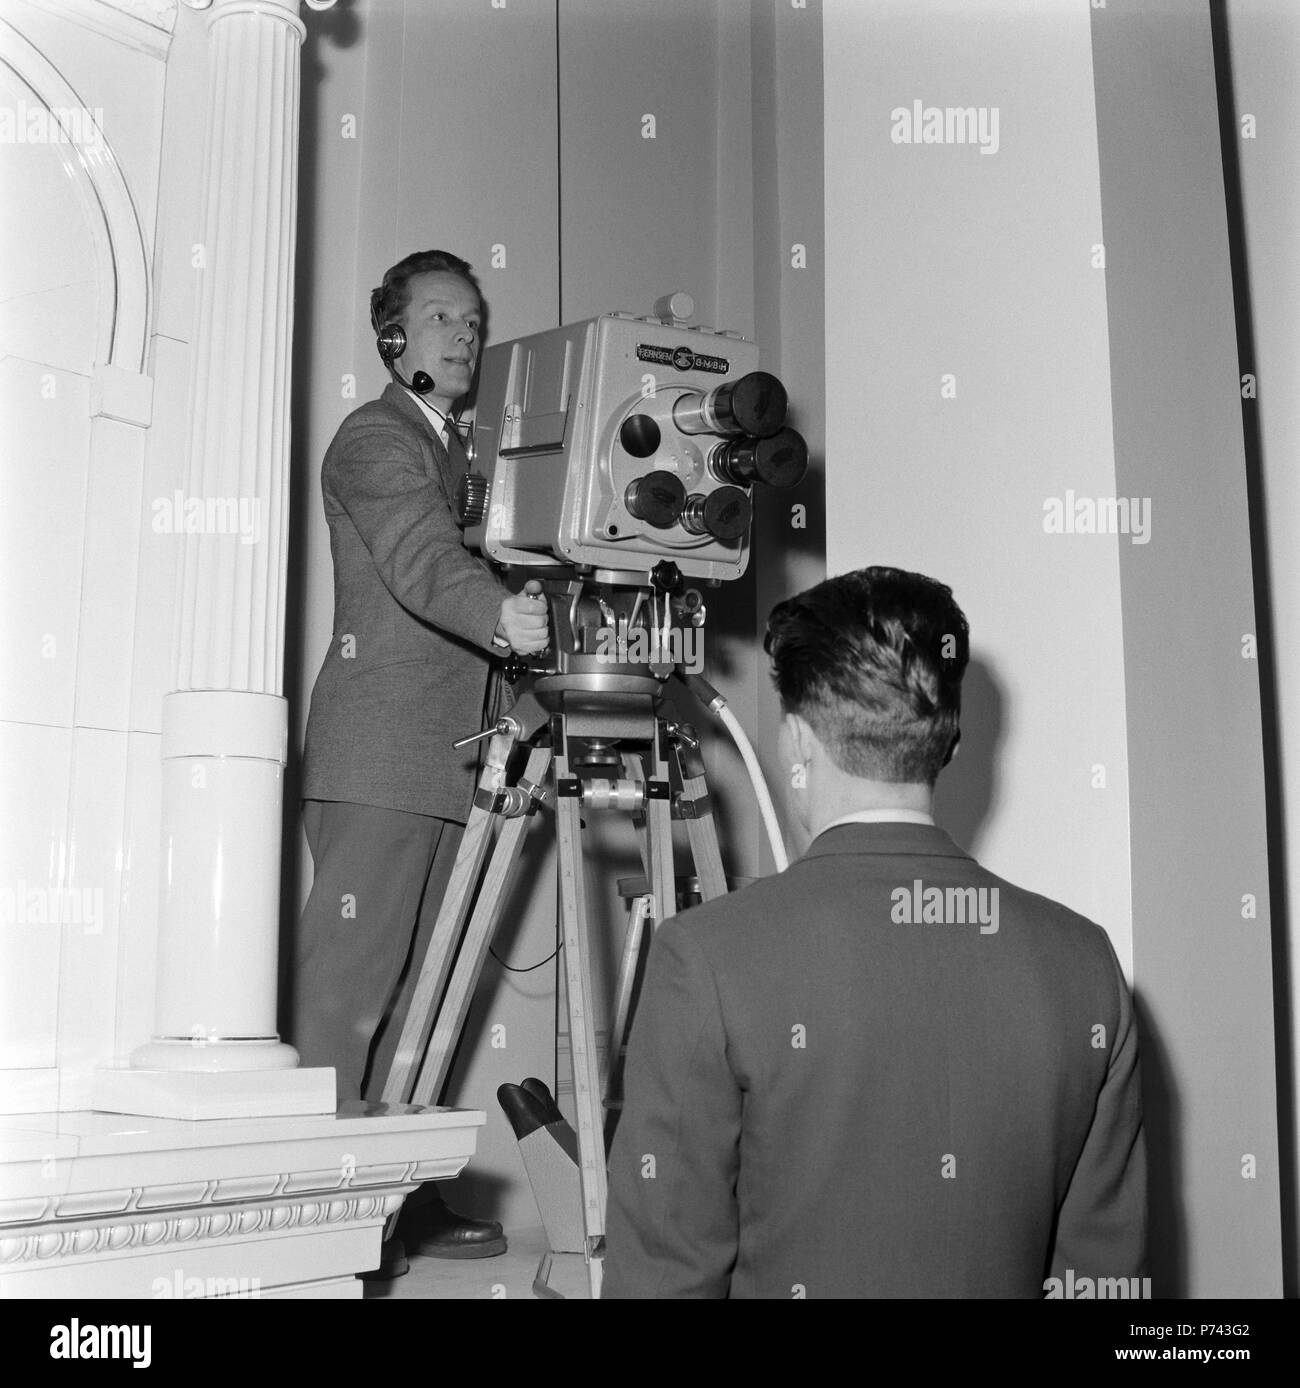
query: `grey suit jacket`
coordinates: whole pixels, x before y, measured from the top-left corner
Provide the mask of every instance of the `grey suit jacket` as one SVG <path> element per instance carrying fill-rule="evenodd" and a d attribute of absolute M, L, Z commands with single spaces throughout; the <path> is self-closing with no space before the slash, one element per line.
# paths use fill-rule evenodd
<path fill-rule="evenodd" d="M 605 1297 L 1041 1297 L 1048 1276 L 1132 1278 L 1145 1273 L 1146 1195 L 1137 1041 L 1130 996 L 1109 940 L 1099 927 L 1055 902 L 1015 887 L 981 868 L 939 829 L 898 823 L 849 825 L 826 831 L 789 870 L 666 922 L 656 934 L 629 1046 L 625 1106 L 610 1154 Z M 941 899 L 948 921 L 927 918 Z"/>
<path fill-rule="evenodd" d="M 451 741 L 479 729 L 495 628 L 507 590 L 482 559 L 465 549 L 450 506 L 457 478 L 465 466 L 463 452 L 453 461 L 418 404 L 402 388 L 390 383 L 380 399 L 361 406 L 345 419 L 326 454 L 321 478 L 334 570 L 334 633 L 313 690 L 306 734 L 302 793 L 304 798 L 348 801 L 466 821 L 473 789 L 477 751 L 454 752 Z"/>

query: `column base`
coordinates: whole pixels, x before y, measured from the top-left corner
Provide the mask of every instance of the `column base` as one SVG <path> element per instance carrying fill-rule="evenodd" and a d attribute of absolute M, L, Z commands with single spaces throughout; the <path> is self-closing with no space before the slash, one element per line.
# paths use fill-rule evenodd
<path fill-rule="evenodd" d="M 92 1106 L 95 1111 L 179 1119 L 217 1119 L 332 1114 L 336 1111 L 336 1079 L 333 1067 L 246 1071 L 192 1071 L 100 1067 L 95 1073 L 92 1090 Z"/>
<path fill-rule="evenodd" d="M 299 1057 L 295 1048 L 274 1038 L 192 1038 L 156 1037 L 132 1051 L 130 1059 L 131 1068 L 147 1070 L 196 1071 L 251 1071 L 284 1070 L 298 1067 Z"/>

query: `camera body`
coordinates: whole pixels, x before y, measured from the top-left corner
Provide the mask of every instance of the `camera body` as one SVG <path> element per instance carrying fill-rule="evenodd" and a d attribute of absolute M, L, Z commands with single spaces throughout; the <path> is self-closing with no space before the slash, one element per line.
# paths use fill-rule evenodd
<path fill-rule="evenodd" d="M 717 581 L 739 578 L 747 567 L 754 484 L 794 485 L 807 467 L 804 440 L 784 425 L 786 394 L 777 378 L 758 371 L 759 348 L 737 334 L 686 325 L 690 298 L 675 294 L 663 316 L 639 318 L 629 313 L 612 313 L 488 347 L 482 354 L 474 430 L 475 484 L 459 502 L 466 543 L 502 565 L 526 568 L 563 566 L 643 575 L 669 560 L 687 577 Z"/>

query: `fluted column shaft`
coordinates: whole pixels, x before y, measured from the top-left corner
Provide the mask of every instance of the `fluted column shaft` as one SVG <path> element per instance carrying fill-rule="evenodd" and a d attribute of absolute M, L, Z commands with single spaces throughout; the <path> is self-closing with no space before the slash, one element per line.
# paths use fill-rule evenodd
<path fill-rule="evenodd" d="M 287 706 L 282 696 L 289 473 L 290 348 L 292 340 L 301 24 L 297 0 L 214 0 L 208 24 L 208 112 L 205 145 L 198 319 L 192 359 L 185 503 L 200 502 L 207 522 L 181 541 L 173 651 L 174 688 L 163 707 L 162 878 L 154 1039 L 132 1055 L 133 1070 L 219 1073 L 226 1078 L 222 1112 L 229 1113 L 235 1073 L 292 1070 L 298 1054 L 277 1039 L 276 1000 L 283 778 L 287 743 Z M 246 1112 L 264 1112 L 267 1088 L 248 1077 Z"/>
<path fill-rule="evenodd" d="M 290 375 L 296 211 L 300 44 L 305 31 L 293 0 L 216 0 L 209 28 L 208 110 L 198 323 L 191 380 L 191 421 L 187 467 L 187 495 L 205 500 L 237 498 L 242 520 L 252 519 L 257 534 L 199 533 L 184 537 L 172 652 L 175 690 L 243 690 L 276 695 L 282 693 L 288 516 Z"/>

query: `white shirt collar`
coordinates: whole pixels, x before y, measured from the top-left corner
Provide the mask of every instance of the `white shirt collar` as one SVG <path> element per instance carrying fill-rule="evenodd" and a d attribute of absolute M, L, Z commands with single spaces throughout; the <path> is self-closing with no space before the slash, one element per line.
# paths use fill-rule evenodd
<path fill-rule="evenodd" d="M 431 405 L 418 393 L 408 388 L 407 392 L 417 403 L 429 419 L 441 440 L 446 444 L 448 432 L 452 427 L 446 415 Z"/>
<path fill-rule="evenodd" d="M 817 834 L 823 833 L 832 828 L 851 823 L 874 823 L 897 822 L 934 826 L 935 822 L 930 813 L 899 808 L 882 808 L 871 810 L 862 810 L 841 816 L 819 828 Z"/>

